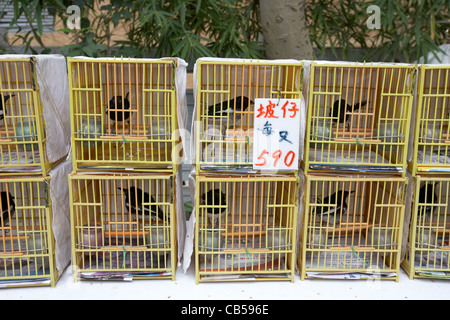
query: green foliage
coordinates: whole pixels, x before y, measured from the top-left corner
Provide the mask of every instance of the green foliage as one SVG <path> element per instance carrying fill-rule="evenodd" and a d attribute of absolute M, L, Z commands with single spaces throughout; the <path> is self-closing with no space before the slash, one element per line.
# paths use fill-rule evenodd
<path fill-rule="evenodd" d="M 367 36 L 364 21 L 367 17 L 365 10 L 362 6 L 365 2 L 349 0 L 306 0 L 305 7 L 305 12 L 311 41 L 320 51 L 322 56 L 325 52 L 328 46 L 336 57 L 340 55 L 346 60 L 350 48 L 357 46 L 366 47 L 365 41 Z"/>
<path fill-rule="evenodd" d="M 427 57 L 429 52 L 437 53 L 439 44 L 445 43 L 446 38 L 445 29 L 448 27 L 450 2 L 449 0 L 415 0 L 403 1 L 373 0 L 370 4 L 378 5 L 381 10 L 381 28 L 375 37 L 381 44 L 378 48 L 385 58 L 395 57 L 397 53 L 401 53 L 407 62 L 418 61 L 420 57 Z"/>
<path fill-rule="evenodd" d="M 2 3 L 14 4 L 14 17 L 9 26 L 17 25 L 19 16 L 25 17 L 30 26 L 34 26 L 30 31 L 18 33 L 12 44 L 23 46 L 26 52 L 36 53 L 31 44 L 33 40 L 37 41 L 43 53 L 51 52 L 42 41 L 42 10 L 47 9 L 63 21 L 67 21 L 70 14 L 66 12 L 68 5 L 79 5 L 82 13 L 82 28 L 78 30 L 71 30 L 66 27 L 57 31 L 66 33 L 71 39 L 71 44 L 62 48 L 69 55 L 146 57 L 177 56 L 188 60 L 203 56 L 235 57 L 246 58 L 264 58 L 264 47 L 258 38 L 262 30 L 258 17 L 258 1 L 236 0 L 175 0 L 171 1 L 157 0 L 136 1 L 128 0 L 7 0 Z M 427 56 L 429 52 L 438 52 L 438 46 L 445 42 L 445 28 L 450 26 L 441 22 L 450 20 L 449 14 L 450 0 L 404 0 L 400 1 L 382 0 L 355 1 L 351 0 L 305 0 L 305 9 L 311 41 L 324 55 L 325 49 L 330 48 L 335 57 L 347 59 L 352 48 L 375 49 L 379 60 L 412 62 Z M 369 30 L 366 24 L 370 14 L 366 9 L 371 5 L 380 6 L 381 16 L 381 28 L 377 30 Z M 126 39 L 120 41 L 114 40 L 113 35 L 119 28 L 125 30 Z M 368 61 L 372 57 L 368 54 Z"/>
<path fill-rule="evenodd" d="M 257 18 L 256 3 L 239 0 L 188 0 L 164 1 L 151 0 L 136 3 L 138 13 L 137 22 L 128 35 L 129 40 L 120 43 L 122 47 L 141 48 L 145 51 L 152 52 L 157 56 L 177 56 L 187 59 L 202 56 L 238 57 L 247 58 L 256 58 L 261 57 L 262 47 L 257 40 L 260 30 Z"/>
<path fill-rule="evenodd" d="M 57 16 L 66 21 L 69 15 L 66 11 L 68 5 L 78 5 L 82 10 L 82 29 L 73 31 L 67 27 L 57 31 L 66 33 L 72 40 L 72 44 L 63 47 L 69 56 L 75 55 L 100 56 L 118 55 L 139 57 L 148 56 L 176 56 L 187 59 L 205 56 L 260 58 L 263 54 L 263 47 L 258 41 L 260 30 L 257 15 L 257 3 L 243 0 L 212 0 L 138 1 L 116 0 L 109 1 L 99 0 L 79 0 L 75 1 L 59 0 L 7 0 L 13 4 L 15 19 L 11 22 L 11 26 L 17 23 L 18 17 L 24 13 L 30 25 L 34 24 L 38 27 L 23 35 L 18 35 L 15 41 L 24 45 L 26 51 L 34 51 L 30 44 L 34 38 L 46 53 L 48 50 L 42 41 L 42 24 L 41 11 L 50 6 Z M 112 40 L 114 32 L 119 27 L 124 28 L 127 37 L 124 41 Z"/>
<path fill-rule="evenodd" d="M 349 49 L 358 47 L 364 49 L 375 49 L 379 60 L 386 61 L 395 61 L 399 59 L 408 62 L 417 61 L 422 55 L 426 58 L 429 52 L 435 53 L 439 51 L 438 46 L 445 42 L 445 28 L 449 26 L 442 23 L 450 19 L 449 14 L 450 0 L 405 0 L 401 1 L 383 0 L 357 1 L 347 0 L 307 0 L 305 9 L 311 41 L 320 49 L 322 54 L 328 46 L 336 57 L 340 55 L 344 60 L 348 55 Z M 367 21 L 371 14 L 367 12 L 367 8 L 371 5 L 379 6 L 381 15 L 380 20 L 381 26 L 380 30 L 370 30 L 367 26 Z"/>
<path fill-rule="evenodd" d="M 42 49 L 41 53 L 49 53 L 50 51 L 41 40 L 41 36 L 43 32 L 42 16 L 42 12 L 49 7 L 62 9 L 66 9 L 62 0 L 52 0 L 48 1 L 42 0 L 6 0 L 0 7 L 1 11 L 3 11 L 4 6 L 12 4 L 14 9 L 14 16 L 10 23 L 10 27 L 17 25 L 19 29 L 18 33 L 12 44 L 16 44 L 17 42 L 24 47 L 25 52 L 31 52 L 34 54 L 38 52 L 31 46 L 31 41 L 36 40 Z M 17 24 L 18 20 L 21 16 L 26 18 L 27 23 L 31 27 L 29 31 L 26 32 L 22 32 L 22 28 Z"/>

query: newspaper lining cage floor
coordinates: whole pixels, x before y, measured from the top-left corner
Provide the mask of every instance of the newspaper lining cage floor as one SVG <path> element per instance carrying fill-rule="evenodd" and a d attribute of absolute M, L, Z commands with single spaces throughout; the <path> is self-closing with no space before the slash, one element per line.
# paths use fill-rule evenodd
<path fill-rule="evenodd" d="M 196 192 L 195 260 L 196 282 L 237 281 L 260 280 L 283 280 L 294 281 L 295 263 L 295 245 L 298 202 L 298 177 L 292 176 L 270 176 L 254 175 L 250 176 L 205 174 L 198 177 Z"/>
<path fill-rule="evenodd" d="M 302 99 L 303 62 L 283 61 L 268 61 L 252 60 L 244 61 L 212 59 L 198 59 L 196 66 L 196 97 L 195 128 L 197 132 L 196 139 L 196 162 L 202 170 L 227 171 L 232 171 L 239 167 L 241 169 L 252 169 L 253 149 L 254 113 L 257 109 L 254 104 L 256 98 L 271 98 L 275 100 L 288 98 L 293 99 Z"/>
<path fill-rule="evenodd" d="M 411 113 L 417 70 L 415 65 L 392 64 L 330 63 L 312 62 L 309 86 L 307 116 L 304 168 L 305 173 L 339 171 L 346 172 L 353 171 L 391 174 L 406 173 L 407 166 L 406 162 Z"/>
<path fill-rule="evenodd" d="M 112 174 L 108 175 L 72 173 L 69 179 L 71 202 L 72 248 L 75 281 L 80 280 L 122 280 L 145 279 L 170 279 L 174 280 L 177 263 L 177 243 L 175 231 L 176 220 L 175 209 L 175 199 L 173 175 L 169 174 Z"/>
<path fill-rule="evenodd" d="M 39 85 L 37 80 L 36 57 L 28 58 L 0 58 L 0 157 L 0 173 L 11 175 L 25 174 L 29 175 L 38 174 L 45 177 L 52 167 L 47 158 L 46 145 L 47 140 Z"/>
<path fill-rule="evenodd" d="M 302 280 L 306 278 L 315 279 L 319 278 L 334 279 L 365 279 L 370 278 L 389 279 L 398 281 L 399 277 L 403 223 L 404 218 L 407 178 L 395 176 L 315 175 L 306 175 L 304 206 L 300 236 L 300 249 L 298 259 L 300 276 Z"/>
<path fill-rule="evenodd" d="M 50 177 L 42 178 L 25 177 L 21 178 L 0 179 L 1 210 L 2 212 L 0 230 L 0 287 L 47 286 L 55 286 L 58 276 L 55 261 L 54 238 L 52 227 L 52 217 L 51 200 L 49 194 Z"/>
<path fill-rule="evenodd" d="M 428 175 L 430 176 L 415 176 L 415 184 L 413 202 L 407 253 L 402 265 L 404 269 L 409 275 L 410 279 L 423 278 L 450 279 L 450 266 L 448 260 L 450 249 L 449 241 L 450 227 L 450 213 L 449 209 L 450 187 L 450 177 L 444 176 Z"/>
<path fill-rule="evenodd" d="M 412 163 L 409 164 L 414 175 L 427 172 L 437 174 L 440 172 L 448 174 L 450 173 L 450 98 L 450 66 L 446 65 L 421 65 L 419 68 L 419 82 L 417 96 L 416 118 L 415 125 L 415 133 L 413 149 Z"/>
<path fill-rule="evenodd" d="M 68 58 L 69 84 L 71 100 L 73 161 L 74 171 L 98 168 L 120 170 L 135 168 L 141 171 L 166 171 L 174 166 L 172 151 L 180 140 L 173 134 L 178 129 L 176 76 L 178 59 L 120 59 L 106 58 L 102 59 Z"/>

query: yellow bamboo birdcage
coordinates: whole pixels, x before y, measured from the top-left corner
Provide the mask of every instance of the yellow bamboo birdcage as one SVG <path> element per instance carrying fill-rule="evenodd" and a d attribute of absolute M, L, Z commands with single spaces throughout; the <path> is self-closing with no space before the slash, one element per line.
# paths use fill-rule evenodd
<path fill-rule="evenodd" d="M 196 195 L 195 215 L 196 219 L 195 234 L 195 260 L 196 282 L 255 280 L 287 280 L 293 282 L 295 269 L 296 231 L 298 200 L 298 188 L 299 178 L 292 175 L 280 176 L 270 176 L 256 175 L 250 176 L 206 174 L 198 177 Z"/>
<path fill-rule="evenodd" d="M 413 175 L 431 173 L 450 173 L 450 113 L 449 109 L 450 101 L 450 66 L 440 65 L 421 65 L 419 69 L 419 80 L 418 84 L 416 114 L 412 161 L 410 164 L 411 170 Z"/>
<path fill-rule="evenodd" d="M 405 207 L 407 178 L 395 176 L 364 176 L 314 175 L 306 175 L 304 199 L 304 206 L 300 236 L 300 251 L 298 260 L 301 279 L 328 278 L 347 279 L 366 278 L 393 279 L 398 281 L 399 275 L 401 252 L 401 244 Z"/>
<path fill-rule="evenodd" d="M 135 169 L 142 171 L 170 171 L 180 163 L 178 153 L 175 157 L 172 152 L 180 141 L 174 133 L 178 128 L 176 75 L 178 59 L 157 59 L 105 58 L 101 59 L 85 58 L 68 58 L 69 87 L 71 102 L 72 148 L 74 171 L 99 168 L 116 170 Z"/>
<path fill-rule="evenodd" d="M 415 183 L 412 210 L 406 256 L 402 264 L 403 268 L 409 275 L 410 279 L 419 278 L 425 278 L 450 279 L 450 266 L 448 260 L 450 249 L 449 241 L 450 227 L 450 212 L 449 208 L 450 198 L 450 177 L 446 177 L 434 175 L 422 176 L 415 176 Z"/>
<path fill-rule="evenodd" d="M 55 242 L 52 227 L 52 218 L 51 199 L 49 192 L 50 176 L 41 178 L 25 177 L 4 178 L 0 179 L 1 210 L 0 225 L 0 287 L 50 286 L 54 287 L 59 277 L 59 273 L 56 267 L 55 258 Z"/>
<path fill-rule="evenodd" d="M 417 70 L 416 65 L 367 63 L 330 63 L 312 62 L 308 96 L 304 168 L 305 174 L 318 172 L 362 170 L 368 172 L 405 175 L 407 166 L 407 152 L 411 113 Z"/>
<path fill-rule="evenodd" d="M 37 79 L 36 64 L 36 58 L 0 58 L 0 174 L 15 175 L 25 173 L 29 175 L 37 174 L 46 176 L 53 166 L 47 159 L 46 146 L 47 138 L 45 132 L 45 125 L 43 117 L 42 103 L 40 95 L 40 90 Z"/>
<path fill-rule="evenodd" d="M 195 130 L 196 148 L 195 152 L 197 171 L 232 171 L 238 167 L 251 167 L 253 159 L 253 150 L 255 99 L 262 98 L 271 98 L 275 101 L 282 99 L 302 99 L 303 67 L 305 63 L 293 61 L 289 62 L 254 60 L 212 60 L 204 58 L 197 60 L 194 83 L 196 96 Z"/>
<path fill-rule="evenodd" d="M 133 279 L 175 279 L 175 274 L 177 263 L 177 250 L 175 202 L 173 175 L 168 173 L 150 174 L 90 174 L 81 172 L 69 174 L 69 180 L 71 215 L 72 250 L 72 262 L 75 280 L 98 279 L 111 280 L 128 278 Z"/>

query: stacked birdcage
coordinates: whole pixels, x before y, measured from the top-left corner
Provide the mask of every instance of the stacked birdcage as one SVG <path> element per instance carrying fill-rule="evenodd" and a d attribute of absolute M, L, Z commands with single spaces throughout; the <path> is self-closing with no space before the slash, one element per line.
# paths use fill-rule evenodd
<path fill-rule="evenodd" d="M 68 150 L 68 145 L 63 134 L 56 139 L 46 132 L 64 132 L 63 119 L 56 120 L 57 116 L 67 114 L 69 108 L 64 112 L 64 99 L 68 93 L 62 89 L 67 82 L 65 57 L 55 55 L 51 56 L 6 55 L 0 57 L 0 193 L 1 197 L 0 250 L 0 287 L 47 286 L 55 286 L 62 272 L 67 265 L 61 262 L 65 259 L 55 255 L 55 235 L 53 221 L 58 219 L 64 214 L 60 200 L 52 190 L 53 185 L 59 183 L 60 165 Z M 54 68 L 62 67 L 52 72 L 52 79 L 46 74 L 48 63 L 53 63 Z M 60 89 L 56 95 L 52 90 L 56 87 Z M 60 101 L 53 101 L 57 95 Z"/>
<path fill-rule="evenodd" d="M 177 204 L 181 186 L 178 179 L 183 149 L 179 133 L 182 112 L 183 88 L 180 83 L 185 80 L 186 63 L 180 59 L 80 58 L 68 59 L 71 106 L 73 172 L 69 178 L 70 183 L 73 263 L 75 279 L 94 279 L 109 280 L 175 278 L 178 255 L 177 223 L 182 224 L 178 217 L 183 217 L 183 206 Z"/>
<path fill-rule="evenodd" d="M 195 184 L 195 231 L 193 229 L 196 282 L 254 280 L 285 280 L 294 281 L 299 180 L 297 163 L 293 164 L 295 157 L 272 152 L 278 161 L 286 161 L 291 167 L 284 171 L 274 173 L 262 170 L 255 165 L 255 140 L 260 128 L 255 125 L 255 117 L 262 106 L 257 105 L 258 99 L 271 99 L 279 111 L 284 106 L 278 102 L 288 99 L 302 100 L 303 62 L 295 61 L 269 61 L 233 59 L 216 59 L 202 58 L 197 61 L 194 71 L 194 92 L 196 100 L 192 131 L 195 141 L 195 147 L 192 151 L 196 170 L 191 175 Z M 300 112 L 300 105 L 288 105 L 290 109 Z M 289 138 L 296 139 L 293 133 Z"/>
<path fill-rule="evenodd" d="M 54 235 L 52 229 L 52 217 L 51 200 L 49 194 L 50 178 L 21 178 L 0 179 L 2 219 L 0 241 L 0 260 L 1 270 L 0 274 L 2 287 L 15 286 L 49 285 L 55 286 L 58 276 L 55 262 Z"/>
<path fill-rule="evenodd" d="M 40 87 L 38 81 L 36 56 L 27 58 L 9 58 L 0 60 L 0 146 L 1 156 L 0 171 L 2 175 L 26 172 L 30 174 L 46 175 L 52 167 L 47 158 L 46 147 L 47 140 L 45 122 L 43 118 L 43 107 L 40 95 Z"/>
<path fill-rule="evenodd" d="M 405 210 L 406 192 L 407 152 L 411 111 L 417 70 L 415 65 L 393 64 L 312 62 L 308 93 L 304 167 L 305 179 L 304 206 L 301 229 L 299 263 L 301 278 L 332 278 L 353 279 L 368 278 L 393 279 L 398 281 L 401 259 L 402 228 Z"/>
<path fill-rule="evenodd" d="M 450 227 L 449 222 L 450 214 L 448 202 L 449 195 L 450 167 L 450 162 L 448 158 L 450 154 L 449 128 L 450 78 L 450 65 L 420 65 L 419 74 L 412 155 L 409 163 L 411 172 L 414 177 L 414 192 L 406 256 L 403 262 L 403 267 L 411 278 L 448 278 L 450 274 L 450 267 L 448 261 L 448 257 L 450 250 L 449 241 Z"/>

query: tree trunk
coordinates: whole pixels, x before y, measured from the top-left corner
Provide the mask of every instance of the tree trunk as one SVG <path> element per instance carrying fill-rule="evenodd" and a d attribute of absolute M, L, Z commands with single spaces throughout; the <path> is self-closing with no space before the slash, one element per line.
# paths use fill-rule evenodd
<path fill-rule="evenodd" d="M 305 11 L 305 0 L 260 0 L 260 10 L 261 22 L 267 59 L 302 59 L 313 60 L 315 57 L 306 24 Z"/>

